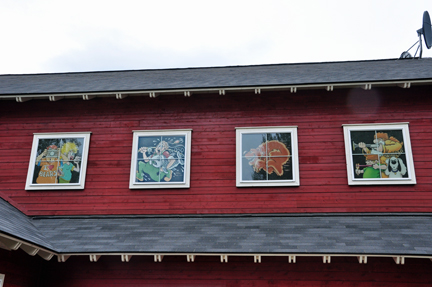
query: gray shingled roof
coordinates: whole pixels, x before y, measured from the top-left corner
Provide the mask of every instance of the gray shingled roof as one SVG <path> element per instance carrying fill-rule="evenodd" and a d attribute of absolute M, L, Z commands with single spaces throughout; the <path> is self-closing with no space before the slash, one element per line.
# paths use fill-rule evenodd
<path fill-rule="evenodd" d="M 421 59 L 399 60 L 394 59 L 386 60 L 317 63 L 287 64 L 198 68 L 176 69 L 142 70 L 71 73 L 43 74 L 0 75 L 0 96 L 7 95 L 54 94 L 104 92 L 135 91 L 151 91 L 181 89 L 199 89 L 243 87 L 253 87 L 339 83 L 362 82 L 371 82 L 432 79 L 432 59 L 428 58 Z"/>
<path fill-rule="evenodd" d="M 63 217 L 41 217 L 29 219 L 4 201 L 0 199 L 0 231 L 26 241 L 41 245 L 57 253 L 200 253 L 249 254 L 358 254 L 432 256 L 432 214 L 341 214 L 253 215 L 189 216 L 113 216 Z"/>
<path fill-rule="evenodd" d="M 64 253 L 142 252 L 169 253 L 287 253 L 302 254 L 306 253 L 367 254 L 432 255 L 432 216 L 341 215 L 283 216 L 273 215 L 244 217 L 240 216 L 156 218 L 100 218 L 38 219 L 32 221 L 54 246 L 57 251 Z"/>
<path fill-rule="evenodd" d="M 31 218 L 28 217 L 4 200 L 0 198 L 0 233 L 20 238 L 28 242 L 53 250 L 53 246 L 46 240 L 45 236 L 41 233 L 37 227 L 33 225 Z"/>

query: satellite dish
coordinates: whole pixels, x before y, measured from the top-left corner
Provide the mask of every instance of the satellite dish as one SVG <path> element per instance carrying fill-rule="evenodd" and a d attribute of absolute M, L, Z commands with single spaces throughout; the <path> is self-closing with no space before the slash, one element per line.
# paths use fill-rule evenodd
<path fill-rule="evenodd" d="M 409 59 L 413 58 L 411 54 L 409 52 L 405 51 L 401 54 L 399 59 Z"/>
<path fill-rule="evenodd" d="M 424 39 L 426 47 L 429 49 L 432 47 L 432 25 L 430 17 L 428 12 L 426 10 L 423 15 L 423 17 L 422 28 L 417 30 L 417 33 L 419 37 L 419 41 L 418 41 L 407 50 L 402 53 L 399 59 L 406 59 L 413 58 L 409 52 L 408 51 L 418 43 L 419 43 L 419 45 L 414 55 L 414 59 L 417 54 L 417 51 L 420 50 L 419 57 L 420 58 L 422 58 L 422 34 Z"/>
<path fill-rule="evenodd" d="M 426 10 L 423 15 L 423 23 L 422 30 L 426 46 L 429 50 L 432 46 L 432 31 L 431 20 L 428 12 Z"/>

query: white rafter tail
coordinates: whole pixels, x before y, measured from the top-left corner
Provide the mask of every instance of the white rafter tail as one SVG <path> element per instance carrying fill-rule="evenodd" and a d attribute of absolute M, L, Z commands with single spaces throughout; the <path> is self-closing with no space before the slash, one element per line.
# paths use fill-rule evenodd
<path fill-rule="evenodd" d="M 64 98 L 63 96 L 56 96 L 50 95 L 49 97 L 49 101 L 56 101 L 60 100 Z"/>
<path fill-rule="evenodd" d="M 331 263 L 331 256 L 327 255 L 324 255 L 323 258 L 323 263 Z"/>
<path fill-rule="evenodd" d="M 225 90 L 224 89 L 220 89 L 219 91 L 219 95 L 225 95 Z"/>
<path fill-rule="evenodd" d="M 31 97 L 24 97 L 18 96 L 17 98 L 16 96 L 16 101 L 19 102 L 24 102 L 28 101 L 32 99 Z"/>
<path fill-rule="evenodd" d="M 0 241 L 8 248 L 12 250 L 18 250 L 18 249 L 22 244 L 22 243 L 11 239 L 5 238 L 0 237 Z"/>
<path fill-rule="evenodd" d="M 128 96 L 120 93 L 117 93 L 116 95 L 116 99 L 119 100 L 123 99 L 127 97 Z"/>
<path fill-rule="evenodd" d="M 0 249 L 2 249 L 10 251 L 13 250 L 7 246 L 0 240 Z"/>
<path fill-rule="evenodd" d="M 357 258 L 360 264 L 366 264 L 367 262 L 367 256 L 363 256 L 363 255 L 361 256 L 357 256 Z"/>
<path fill-rule="evenodd" d="M 90 100 L 96 97 L 93 95 L 89 95 L 85 94 L 84 96 L 83 94 L 83 100 Z"/>
<path fill-rule="evenodd" d="M 39 252 L 37 254 L 45 260 L 47 261 L 51 260 L 54 255 L 53 253 L 42 250 L 39 250 Z"/>
<path fill-rule="evenodd" d="M 290 90 L 291 93 L 296 93 L 297 91 L 297 87 L 291 87 Z"/>
<path fill-rule="evenodd" d="M 132 256 L 132 255 L 125 254 L 121 254 L 121 261 L 124 262 L 129 262 Z"/>
<path fill-rule="evenodd" d="M 97 262 L 101 256 L 102 255 L 98 255 L 93 254 L 89 255 L 90 259 L 90 262 Z"/>
<path fill-rule="evenodd" d="M 190 97 L 191 96 L 191 92 L 189 91 L 184 91 L 184 96 L 186 97 Z"/>
<path fill-rule="evenodd" d="M 294 255 L 289 255 L 288 258 L 288 263 L 296 263 L 296 256 Z"/>
<path fill-rule="evenodd" d="M 405 261 L 405 257 L 401 256 L 396 256 L 398 257 L 393 257 L 394 260 L 396 264 L 399 264 L 404 265 Z"/>
<path fill-rule="evenodd" d="M 259 88 L 255 88 L 255 94 L 261 94 L 261 89 Z"/>
<path fill-rule="evenodd" d="M 59 262 L 66 262 L 66 260 L 71 256 L 69 255 L 57 255 L 58 261 Z"/>
<path fill-rule="evenodd" d="M 188 254 L 187 257 L 187 262 L 194 262 L 195 260 L 196 255 L 192 255 Z"/>
<path fill-rule="evenodd" d="M 149 94 L 150 98 L 157 98 L 155 97 L 160 96 L 155 92 L 150 92 Z"/>
<path fill-rule="evenodd" d="M 162 262 L 164 255 L 156 254 L 154 256 L 154 262 Z"/>
<path fill-rule="evenodd" d="M 23 250 L 28 254 L 32 256 L 34 256 L 38 253 L 40 249 L 38 248 L 23 244 L 19 247 Z"/>
<path fill-rule="evenodd" d="M 333 87 L 335 87 L 333 85 L 329 85 L 328 87 L 327 85 L 327 91 L 333 91 Z"/>
<path fill-rule="evenodd" d="M 371 90 L 372 86 L 372 84 L 368 83 L 364 85 L 363 88 L 365 90 Z"/>
<path fill-rule="evenodd" d="M 261 263 L 261 256 L 259 255 L 254 255 L 254 263 Z"/>
<path fill-rule="evenodd" d="M 221 255 L 220 257 L 221 263 L 227 263 L 228 261 L 228 255 Z"/>
<path fill-rule="evenodd" d="M 411 82 L 406 82 L 402 84 L 397 85 L 400 87 L 406 89 L 406 88 L 410 88 L 411 86 Z"/>

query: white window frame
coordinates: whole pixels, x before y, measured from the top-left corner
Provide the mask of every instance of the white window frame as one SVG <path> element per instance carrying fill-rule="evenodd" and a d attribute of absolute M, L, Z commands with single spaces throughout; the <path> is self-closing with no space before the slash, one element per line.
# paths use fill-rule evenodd
<path fill-rule="evenodd" d="M 25 190 L 67 190 L 84 189 L 85 185 L 86 171 L 87 167 L 88 153 L 90 140 L 90 136 L 91 132 L 70 132 L 66 133 L 35 133 L 34 135 L 31 153 L 30 158 L 27 178 Z M 38 145 L 39 139 L 54 139 L 69 138 L 83 138 L 82 156 L 80 166 L 80 177 L 78 183 L 67 183 L 45 184 L 32 184 L 33 176 L 36 162 L 36 156 Z"/>
<path fill-rule="evenodd" d="M 298 147 L 297 130 L 297 126 L 279 126 L 277 127 L 240 127 L 236 128 L 236 187 L 260 187 L 283 186 L 300 186 L 299 169 Z M 242 134 L 258 134 L 260 133 L 291 133 L 291 155 L 292 165 L 293 179 L 289 180 L 282 180 L 278 181 L 274 180 L 260 181 L 242 180 Z"/>
<path fill-rule="evenodd" d="M 131 162 L 130 180 L 129 189 L 139 189 L 182 188 L 190 188 L 190 178 L 191 156 L 191 137 L 192 129 L 176 129 L 174 130 L 141 130 L 133 131 L 133 140 Z M 184 182 L 136 182 L 137 163 L 138 149 L 138 145 L 139 137 L 144 136 L 185 136 L 185 153 L 184 176 Z"/>
<path fill-rule="evenodd" d="M 382 123 L 360 124 L 347 124 L 343 125 L 346 157 L 348 184 L 351 185 L 393 185 L 412 184 L 416 184 L 416 180 L 413 157 L 412 153 L 409 130 L 409 122 L 403 122 L 401 123 Z M 403 135 L 403 139 L 397 139 L 403 141 L 403 145 L 406 161 L 406 165 L 409 177 L 405 178 L 391 178 L 369 179 L 355 178 L 354 172 L 353 155 L 352 153 L 353 149 L 353 143 L 351 139 L 351 131 L 371 131 L 374 130 L 379 132 L 386 130 L 401 130 Z"/>

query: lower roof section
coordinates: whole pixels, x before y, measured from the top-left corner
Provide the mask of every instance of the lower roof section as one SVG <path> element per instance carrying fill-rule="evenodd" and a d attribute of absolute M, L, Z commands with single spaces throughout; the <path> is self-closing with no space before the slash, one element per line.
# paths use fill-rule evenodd
<path fill-rule="evenodd" d="M 30 244 L 36 245 L 58 254 L 102 254 L 112 253 L 155 254 L 295 254 L 354 254 L 377 255 L 432 256 L 432 213 L 398 214 L 283 214 L 221 215 L 159 216 L 92 216 L 70 217 L 27 217 L 4 200 L 0 200 L 0 234 Z"/>
<path fill-rule="evenodd" d="M 53 246 L 50 243 L 40 231 L 32 222 L 32 219 L 21 212 L 6 201 L 0 198 L 0 235 L 3 234 L 9 236 L 9 238 L 15 238 L 20 239 L 29 243 L 33 244 L 49 249 L 53 250 Z"/>

